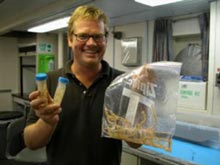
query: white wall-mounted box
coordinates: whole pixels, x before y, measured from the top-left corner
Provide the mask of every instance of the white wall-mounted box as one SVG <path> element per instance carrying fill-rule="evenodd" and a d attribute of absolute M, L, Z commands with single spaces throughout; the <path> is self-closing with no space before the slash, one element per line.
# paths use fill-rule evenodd
<path fill-rule="evenodd" d="M 185 36 L 199 34 L 201 33 L 199 25 L 199 20 L 196 16 L 195 18 L 184 19 L 180 20 L 182 19 L 173 22 L 173 35 L 174 37 L 179 36 Z"/>
<path fill-rule="evenodd" d="M 193 109 L 204 110 L 206 109 L 206 94 L 207 82 L 196 82 L 184 81 L 180 81 L 179 84 L 178 102 L 178 106 L 181 107 Z"/>

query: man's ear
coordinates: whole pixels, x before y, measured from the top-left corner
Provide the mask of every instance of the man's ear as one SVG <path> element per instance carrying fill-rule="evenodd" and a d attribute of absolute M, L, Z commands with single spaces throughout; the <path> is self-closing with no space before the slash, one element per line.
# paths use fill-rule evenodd
<path fill-rule="evenodd" d="M 67 36 L 68 46 L 71 47 L 72 45 L 73 40 L 72 37 Z"/>

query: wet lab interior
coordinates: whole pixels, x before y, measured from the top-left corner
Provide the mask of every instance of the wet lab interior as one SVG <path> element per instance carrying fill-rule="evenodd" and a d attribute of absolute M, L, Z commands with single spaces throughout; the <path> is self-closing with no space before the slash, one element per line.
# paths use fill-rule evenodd
<path fill-rule="evenodd" d="M 175 106 L 175 129 L 172 136 L 171 151 L 167 151 L 161 148 L 144 144 L 136 149 L 130 147 L 124 142 L 123 147 L 121 165 L 216 165 L 220 165 L 220 65 L 220 0 L 184 0 L 177 2 L 155 6 L 145 5 L 134 0 L 77 0 L 73 1 L 65 0 L 30 1 L 26 0 L 0 0 L 0 165 L 46 165 L 45 147 L 34 151 L 27 148 L 18 149 L 22 143 L 22 134 L 27 116 L 30 110 L 29 93 L 36 89 L 35 77 L 36 73 L 51 71 L 62 67 L 67 60 L 71 59 L 73 55 L 68 47 L 66 37 L 66 26 L 46 32 L 28 32 L 29 28 L 61 18 L 68 17 L 76 7 L 87 4 L 95 5 L 103 10 L 110 17 L 108 43 L 104 59 L 113 67 L 125 72 L 129 72 L 145 64 L 161 61 L 170 61 L 182 63 L 178 84 L 178 90 L 176 94 L 177 101 L 173 103 Z"/>

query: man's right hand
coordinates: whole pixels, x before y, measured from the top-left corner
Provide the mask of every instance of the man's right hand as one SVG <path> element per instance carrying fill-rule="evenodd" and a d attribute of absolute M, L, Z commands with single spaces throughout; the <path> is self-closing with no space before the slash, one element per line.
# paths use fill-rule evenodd
<path fill-rule="evenodd" d="M 52 126 L 55 126 L 59 120 L 59 113 L 61 112 L 61 108 L 60 105 L 53 103 L 53 101 L 49 93 L 47 98 L 42 98 L 38 96 L 40 96 L 40 92 L 38 91 L 32 91 L 29 96 L 31 108 L 35 111 L 36 115 L 40 118 L 46 123 Z"/>

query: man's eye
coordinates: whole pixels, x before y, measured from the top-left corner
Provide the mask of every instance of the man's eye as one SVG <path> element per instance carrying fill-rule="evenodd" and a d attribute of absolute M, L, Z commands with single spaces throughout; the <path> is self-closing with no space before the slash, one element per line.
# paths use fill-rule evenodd
<path fill-rule="evenodd" d="M 87 39 L 89 36 L 86 34 L 82 34 L 77 36 L 82 39 Z"/>
<path fill-rule="evenodd" d="M 102 38 L 102 35 L 94 35 L 94 38 L 97 39 L 98 39 Z"/>
<path fill-rule="evenodd" d="M 98 39 L 97 40 L 103 39 L 104 36 L 100 34 L 96 35 L 94 35 L 94 39 Z"/>

